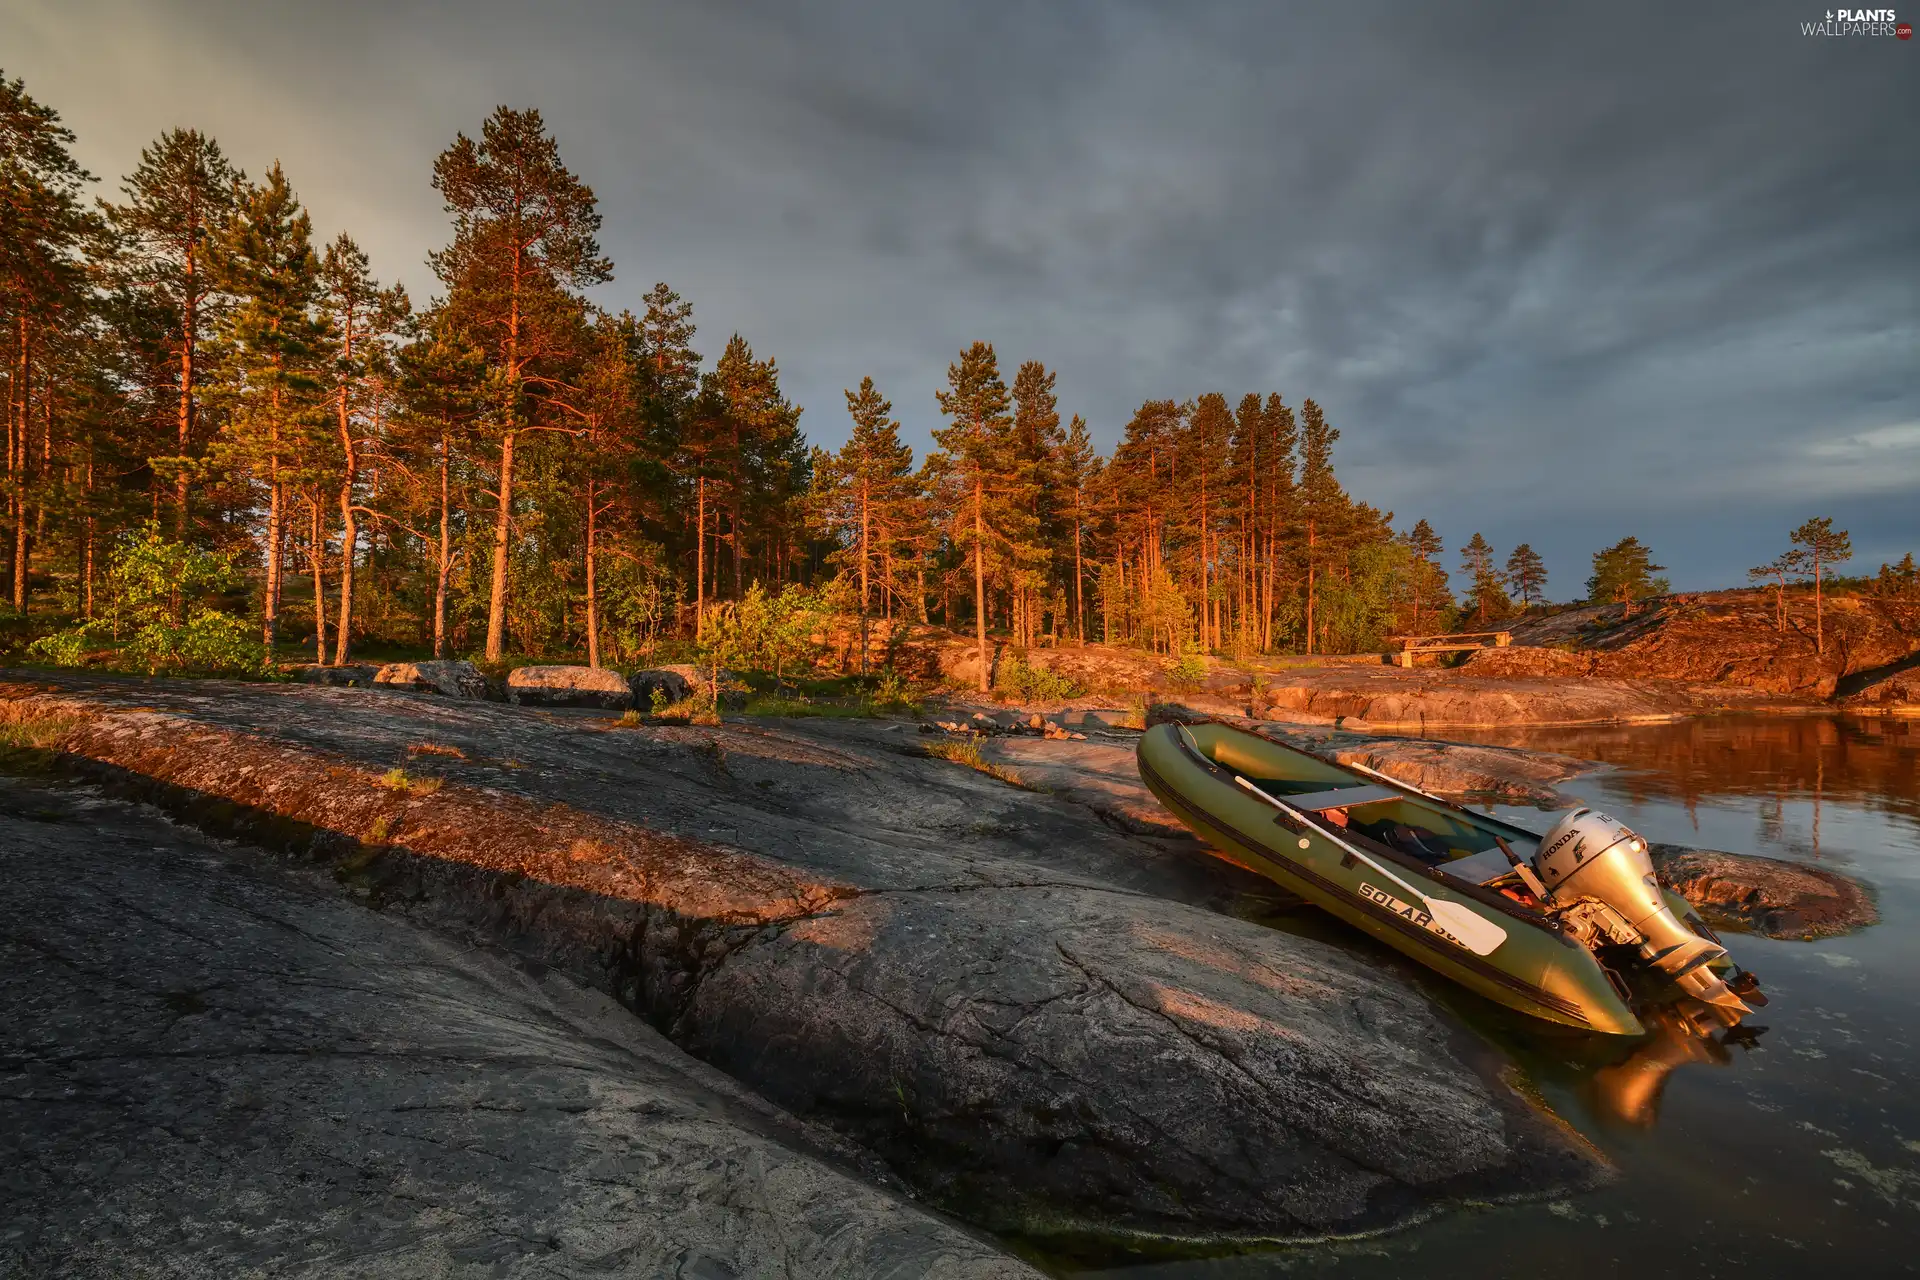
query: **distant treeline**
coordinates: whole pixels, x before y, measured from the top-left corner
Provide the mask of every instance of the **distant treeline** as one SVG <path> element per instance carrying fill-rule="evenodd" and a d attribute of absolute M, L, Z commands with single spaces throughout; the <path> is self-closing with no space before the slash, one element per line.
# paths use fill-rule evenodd
<path fill-rule="evenodd" d="M 7 413 L 4 581 L 14 615 L 55 626 L 171 590 L 176 624 L 185 619 L 178 588 L 130 587 L 129 576 L 241 569 L 256 631 L 271 652 L 297 641 L 336 664 L 364 637 L 446 653 L 581 655 L 615 661 L 699 630 L 710 606 L 763 587 L 838 581 L 839 597 L 873 616 L 992 630 L 1029 645 L 1050 638 L 1135 643 L 1166 653 L 1360 650 L 1391 634 L 1497 620 L 1544 596 L 1545 567 L 1524 544 L 1501 563 L 1478 533 L 1463 549 L 1464 603 L 1451 593 L 1440 541 L 1425 520 L 1396 535 L 1391 516 L 1350 497 L 1335 478 L 1336 431 L 1316 402 L 1253 394 L 1143 403 L 1110 458 L 1098 454 L 1082 417 L 1063 421 L 1052 370 L 1027 360 L 1007 380 L 992 345 L 974 342 L 949 368 L 936 451 L 917 462 L 872 378 L 845 394 L 852 435 L 837 453 L 809 446 L 774 362 L 734 334 L 710 363 L 696 353 L 692 306 L 663 282 L 632 311 L 606 312 L 584 295 L 612 278 L 593 190 L 568 169 L 537 111 L 500 110 L 438 155 L 429 175 L 450 216 L 449 241 L 430 257 L 438 292 L 424 301 L 380 280 L 349 234 L 316 246 L 310 220 L 279 164 L 251 180 L 203 133 L 175 128 L 148 147 L 114 199 L 93 201 L 58 114 L 0 76 L 0 313 Z M 1653 590 L 1646 550 L 1630 539 L 1596 558 L 1597 596 Z"/>

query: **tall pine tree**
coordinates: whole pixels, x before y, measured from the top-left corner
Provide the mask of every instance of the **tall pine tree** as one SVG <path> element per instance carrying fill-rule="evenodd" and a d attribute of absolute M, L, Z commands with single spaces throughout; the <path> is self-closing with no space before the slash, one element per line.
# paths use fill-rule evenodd
<path fill-rule="evenodd" d="M 991 683 L 986 590 L 987 561 L 990 545 L 1006 541 L 996 526 L 1005 523 L 1007 497 L 1017 484 L 1017 456 L 1013 444 L 1010 394 L 1000 376 L 994 348 L 985 342 L 974 342 L 948 370 L 948 388 L 936 392 L 936 403 L 950 424 L 933 432 L 934 440 L 946 457 L 959 502 L 955 504 L 952 541 L 970 554 L 973 571 L 979 690 L 986 693 Z"/>
<path fill-rule="evenodd" d="M 310 221 L 276 162 L 262 185 L 245 189 L 213 257 L 221 289 L 234 300 L 219 329 L 219 392 L 228 409 L 214 452 L 227 467 L 250 478 L 265 494 L 266 518 L 260 545 L 264 574 L 262 638 L 270 653 L 276 643 L 288 496 L 287 473 L 312 453 L 322 375 L 324 325 L 313 312 L 319 298 L 319 261 L 312 247 Z"/>
<path fill-rule="evenodd" d="M 188 527 L 189 497 L 195 469 L 201 374 L 198 350 L 224 309 L 210 255 L 243 188 L 244 175 L 229 164 L 217 143 L 195 130 L 173 129 L 143 151 L 139 164 L 123 185 L 125 201 L 106 210 L 125 248 L 120 264 L 125 282 L 167 313 L 171 331 L 165 339 L 175 362 L 173 416 L 175 452 L 150 459 L 158 480 L 172 480 L 175 536 L 184 537 Z"/>
<path fill-rule="evenodd" d="M 479 142 L 461 134 L 435 161 L 433 181 L 454 221 L 454 241 L 431 260 L 447 291 L 446 310 L 466 341 L 487 353 L 500 399 L 491 424 L 496 435 L 495 502 L 486 658 L 496 662 L 503 656 L 513 518 L 515 451 L 523 432 L 555 429 L 551 407 L 544 404 L 562 384 L 565 363 L 577 354 L 582 303 L 577 291 L 612 279 L 612 269 L 596 241 L 601 221 L 593 191 L 567 168 L 538 111 L 499 107 L 484 124 Z"/>

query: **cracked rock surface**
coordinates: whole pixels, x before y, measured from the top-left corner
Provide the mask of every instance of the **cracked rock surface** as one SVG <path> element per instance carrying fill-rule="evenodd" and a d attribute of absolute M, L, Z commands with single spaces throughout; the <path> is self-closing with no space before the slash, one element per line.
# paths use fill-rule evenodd
<path fill-rule="evenodd" d="M 616 729 L 609 718 L 368 689 L 41 677 L 0 686 L 0 720 L 38 723 L 39 742 L 67 766 L 249 839 L 329 864 L 345 890 L 384 912 L 549 964 L 611 994 L 674 1042 L 801 1123 L 831 1130 L 855 1164 L 981 1226 L 1030 1237 L 1292 1238 L 1391 1224 L 1450 1201 L 1561 1193 L 1604 1176 L 1598 1154 L 1518 1095 L 1472 1041 L 1387 959 L 1235 918 L 1275 896 L 1268 882 L 1211 859 L 1185 833 L 1143 831 L 1069 795 L 1040 794 L 922 754 L 914 727 L 845 720 Z"/>
<path fill-rule="evenodd" d="M 0 870 L 9 888 L 0 959 L 0 1273 L 108 1276 L 274 1274 L 346 1276 L 1016 1276 L 1034 1274 L 984 1241 L 852 1175 L 796 1125 L 669 1044 L 610 1000 L 564 979 L 369 911 L 312 882 L 117 802 L 0 779 Z"/>

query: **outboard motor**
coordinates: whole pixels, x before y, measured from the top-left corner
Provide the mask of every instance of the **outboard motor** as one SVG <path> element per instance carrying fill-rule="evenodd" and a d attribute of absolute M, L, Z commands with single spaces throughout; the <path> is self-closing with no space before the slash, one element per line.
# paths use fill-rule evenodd
<path fill-rule="evenodd" d="M 1533 865 L 1561 915 L 1585 941 L 1600 937 L 1612 943 L 1635 947 L 1644 959 L 1732 1025 L 1752 1011 L 1708 966 L 1727 954 L 1725 948 L 1687 928 L 1673 913 L 1662 895 L 1644 840 L 1614 818 L 1584 806 L 1565 813 L 1542 839 Z"/>

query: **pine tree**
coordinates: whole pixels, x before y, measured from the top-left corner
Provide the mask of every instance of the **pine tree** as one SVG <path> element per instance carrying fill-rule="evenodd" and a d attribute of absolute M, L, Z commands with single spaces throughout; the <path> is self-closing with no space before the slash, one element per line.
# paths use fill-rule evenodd
<path fill-rule="evenodd" d="M 1529 606 L 1538 598 L 1543 598 L 1547 577 L 1544 561 L 1526 542 L 1515 547 L 1506 564 L 1508 580 L 1519 594 L 1523 606 Z"/>
<path fill-rule="evenodd" d="M 1228 469 L 1235 421 L 1223 395 L 1207 392 L 1195 402 L 1188 416 L 1187 476 L 1191 503 L 1189 510 L 1194 536 L 1201 649 L 1210 650 L 1220 648 L 1225 630 L 1220 621 L 1216 564 L 1220 558 L 1216 541 L 1216 526 L 1228 487 Z"/>
<path fill-rule="evenodd" d="M 649 454 L 662 471 L 646 498 L 656 502 L 643 519 L 661 530 L 693 571 L 696 588 L 696 619 L 704 606 L 704 546 L 707 469 L 706 440 L 695 435 L 693 427 L 700 384 L 700 356 L 690 347 L 696 332 L 692 306 L 664 282 L 657 283 L 647 294 L 641 323 L 642 357 L 640 366 L 642 409 L 650 433 Z M 699 516 L 698 527 L 687 516 Z"/>
<path fill-rule="evenodd" d="M 831 536 L 842 545 L 832 558 L 840 565 L 852 565 L 860 599 L 860 673 L 867 673 L 874 559 L 880 556 L 882 592 L 893 592 L 892 539 L 903 504 L 912 492 L 912 450 L 898 439 L 899 423 L 892 418 L 892 404 L 880 394 L 870 376 L 863 378 L 859 390 L 844 392 L 854 430 L 837 456 L 827 455 L 813 471 L 822 514 Z"/>
<path fill-rule="evenodd" d="M 1505 616 L 1509 603 L 1505 590 L 1505 576 L 1495 567 L 1495 550 L 1478 531 L 1461 550 L 1461 569 L 1473 582 L 1471 601 L 1477 621 L 1482 625 Z"/>
<path fill-rule="evenodd" d="M 1749 569 L 1747 573 L 1749 581 L 1757 585 L 1765 583 L 1774 589 L 1776 608 L 1776 632 L 1785 632 L 1784 594 L 1789 578 L 1799 576 L 1804 569 L 1805 554 L 1798 550 L 1791 550 L 1776 557 L 1766 564 Z"/>
<path fill-rule="evenodd" d="M 1170 518 L 1176 509 L 1177 465 L 1186 418 L 1186 408 L 1173 400 L 1144 402 L 1128 423 L 1107 472 L 1110 516 L 1114 523 L 1115 580 L 1124 606 L 1120 625 L 1123 636 L 1142 635 L 1151 647 L 1175 651 L 1188 637 L 1172 629 L 1178 620 L 1167 609 L 1148 610 L 1149 598 L 1171 580 L 1166 567 Z"/>
<path fill-rule="evenodd" d="M 1318 574 L 1326 554 L 1322 544 L 1331 540 L 1330 536 L 1337 528 L 1345 498 L 1336 480 L 1332 464 L 1332 447 L 1341 434 L 1327 423 L 1317 402 L 1307 399 L 1301 409 L 1301 456 L 1300 495 L 1305 525 L 1306 593 L 1305 632 L 1307 654 L 1315 653 Z"/>
<path fill-rule="evenodd" d="M 340 515 L 339 592 L 333 665 L 345 665 L 350 651 L 354 618 L 355 572 L 360 543 L 359 516 L 378 514 L 363 504 L 360 488 L 363 451 L 380 446 L 381 416 L 368 405 L 389 389 L 381 384 L 389 377 L 393 335 L 411 311 L 404 288 L 382 288 L 372 275 L 368 258 L 344 232 L 328 246 L 320 269 L 324 310 L 333 347 L 331 400 L 336 437 L 338 477 L 335 504 Z"/>
<path fill-rule="evenodd" d="M 66 347 L 81 346 L 87 301 L 81 250 L 96 225 L 81 203 L 81 191 L 92 178 L 70 155 L 75 135 L 61 123 L 58 113 L 27 95 L 23 81 L 0 76 L 0 324 L 4 324 L 7 358 L 3 372 L 7 382 L 7 502 L 13 528 L 12 601 L 16 614 L 26 614 L 31 580 L 30 527 L 45 523 L 46 495 L 41 493 L 33 518 L 28 517 L 36 479 L 44 489 L 52 479 L 52 408 L 58 391 L 54 381 Z M 43 426 L 40 459 L 32 447 L 37 409 Z"/>
<path fill-rule="evenodd" d="M 150 459 L 157 478 L 172 477 L 175 537 L 186 536 L 200 387 L 199 348 L 225 308 L 209 260 L 210 247 L 219 238 L 246 178 L 230 165 L 215 141 L 195 130 L 173 129 L 143 151 L 139 165 L 124 183 L 125 203 L 107 207 L 108 216 L 126 248 L 121 264 L 124 281 L 168 313 L 172 330 L 166 340 L 175 364 L 174 453 Z"/>
<path fill-rule="evenodd" d="M 1625 604 L 1625 615 L 1631 617 L 1634 601 L 1663 594 L 1671 588 L 1666 579 L 1652 576 L 1665 567 L 1651 563 L 1651 552 L 1636 537 L 1630 536 L 1593 555 L 1593 572 L 1587 583 L 1588 599 L 1593 603 L 1619 602 Z"/>
<path fill-rule="evenodd" d="M 1005 577 L 1014 632 L 1021 647 L 1031 646 L 1037 634 L 1042 592 L 1049 582 L 1052 556 L 1049 549 L 1058 524 L 1054 466 L 1062 438 L 1055 375 L 1037 361 L 1026 361 L 1018 368 L 1012 389 L 1013 415 L 1012 468 L 1006 482 L 1011 488 L 1005 495 L 1005 518 L 1000 531 L 1007 540 Z"/>
<path fill-rule="evenodd" d="M 1299 432 L 1293 410 L 1276 394 L 1269 393 L 1265 406 L 1271 460 L 1265 468 L 1268 484 L 1266 507 L 1267 546 L 1263 574 L 1262 652 L 1272 651 L 1276 596 L 1276 576 L 1282 552 L 1282 541 L 1299 522 L 1300 493 L 1296 484 L 1296 451 L 1299 441 Z"/>
<path fill-rule="evenodd" d="M 276 162 L 261 186 L 246 188 L 210 257 L 221 290 L 235 301 L 218 329 L 219 393 L 229 410 L 214 452 L 227 466 L 249 476 L 266 491 L 267 516 L 260 547 L 264 574 L 262 638 L 270 654 L 276 644 L 283 544 L 288 501 L 287 480 L 296 460 L 310 452 L 320 389 L 324 326 L 313 312 L 319 297 L 320 264 L 311 245 L 311 221 Z"/>
<path fill-rule="evenodd" d="M 1424 605 L 1444 599 L 1450 600 L 1446 572 L 1439 566 L 1438 557 L 1445 551 L 1442 539 L 1423 517 L 1405 538 L 1406 544 L 1413 557 L 1411 592 L 1413 613 L 1412 630 L 1415 635 L 1420 633 Z"/>
<path fill-rule="evenodd" d="M 963 352 L 959 362 L 948 367 L 948 389 L 936 392 L 936 403 L 951 424 L 932 433 L 937 446 L 946 454 L 960 498 L 952 532 L 954 546 L 970 550 L 973 569 L 979 688 L 984 693 L 990 689 L 991 667 L 987 638 L 986 559 L 991 541 L 1003 541 L 994 524 L 1004 517 L 1004 503 L 988 504 L 1008 491 L 1015 467 L 1009 392 L 1000 376 L 993 347 L 977 341 Z"/>
<path fill-rule="evenodd" d="M 733 596 L 738 600 L 745 592 L 750 543 L 762 538 L 768 577 L 778 578 L 777 555 L 792 501 L 803 496 L 808 486 L 806 445 L 798 427 L 800 410 L 787 401 L 780 389 L 777 363 L 758 359 L 742 336 L 732 335 L 712 371 L 703 378 L 695 429 L 724 499 L 729 526 L 724 536 L 731 552 Z"/>
<path fill-rule="evenodd" d="M 450 579 L 461 553 L 466 515 L 464 468 L 459 446 L 486 411 L 485 354 L 463 342 L 438 311 L 422 318 L 421 332 L 398 356 L 402 411 L 395 443 L 407 457 L 413 499 L 409 529 L 432 553 L 433 599 L 430 629 L 432 656 L 443 659 L 447 651 L 447 608 Z"/>
<path fill-rule="evenodd" d="M 570 452 L 577 469 L 583 516 L 583 556 L 586 638 L 589 667 L 601 666 L 600 549 L 606 524 L 630 489 L 639 461 L 645 456 L 647 437 L 643 400 L 646 381 L 640 374 L 646 353 L 641 325 L 629 312 L 616 317 L 599 317 L 593 328 L 591 353 L 581 379 L 578 410 L 586 425 L 579 449 Z"/>
<path fill-rule="evenodd" d="M 1807 572 L 1814 582 L 1816 606 L 1816 652 L 1824 655 L 1823 603 L 1822 580 L 1825 566 L 1846 562 L 1852 555 L 1849 534 L 1843 530 L 1834 530 L 1831 517 L 1809 519 L 1790 534 L 1791 540 L 1803 554 Z"/>
<path fill-rule="evenodd" d="M 523 432 L 556 428 L 541 416 L 542 402 L 559 386 L 560 366 L 576 353 L 582 305 L 576 291 L 612 279 L 611 263 L 601 256 L 597 238 L 601 220 L 592 190 L 565 167 L 538 111 L 518 111 L 502 106 L 485 122 L 479 143 L 462 134 L 435 160 L 434 183 L 455 223 L 453 243 L 431 257 L 436 272 L 448 288 L 447 310 L 465 340 L 487 352 L 501 398 L 493 423 L 498 443 L 486 659 L 497 662 L 504 652 L 516 445 Z"/>
<path fill-rule="evenodd" d="M 1093 512 L 1092 495 L 1099 483 L 1102 461 L 1094 447 L 1085 420 L 1076 413 L 1056 454 L 1054 470 L 1060 494 L 1065 502 L 1065 516 L 1071 527 L 1071 556 L 1073 567 L 1073 638 L 1084 644 L 1086 614 L 1084 557 L 1088 522 Z"/>

